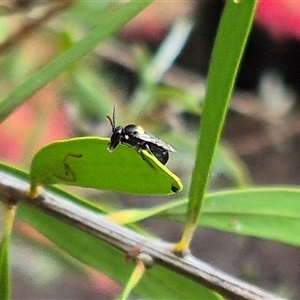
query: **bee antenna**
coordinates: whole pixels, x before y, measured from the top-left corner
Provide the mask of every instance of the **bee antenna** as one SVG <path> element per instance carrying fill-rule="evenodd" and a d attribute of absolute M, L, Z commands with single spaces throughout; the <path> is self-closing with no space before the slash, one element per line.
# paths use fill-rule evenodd
<path fill-rule="evenodd" d="M 114 126 L 116 123 L 115 124 L 116 117 L 116 112 L 117 104 L 115 104 L 113 110 L 113 120 Z"/>
<path fill-rule="evenodd" d="M 111 118 L 110 116 L 106 115 L 106 117 L 108 120 L 112 128 L 112 132 L 113 130 L 114 132 L 115 126 L 116 110 L 117 104 L 115 104 L 113 110 L 113 117 Z"/>
<path fill-rule="evenodd" d="M 106 117 L 108 120 L 112 128 L 112 131 L 114 131 L 115 127 L 112 120 L 110 116 L 106 115 Z"/>

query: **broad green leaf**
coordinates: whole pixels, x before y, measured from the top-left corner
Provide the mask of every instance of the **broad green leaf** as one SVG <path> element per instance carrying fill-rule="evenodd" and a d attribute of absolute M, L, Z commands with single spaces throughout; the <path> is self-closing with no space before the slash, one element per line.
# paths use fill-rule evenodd
<path fill-rule="evenodd" d="M 110 139 L 95 137 L 84 137 L 55 142 L 46 146 L 36 153 L 32 161 L 30 174 L 32 191 L 39 185 L 54 184 L 62 184 L 108 190 L 125 193 L 138 194 L 161 195 L 167 195 L 182 190 L 182 185 L 180 179 L 172 173 L 153 156 L 144 150 L 142 155 L 134 149 L 120 144 L 113 154 L 106 150 Z"/>
<path fill-rule="evenodd" d="M 207 86 L 201 120 L 201 125 L 196 160 L 189 193 L 189 201 L 186 219 L 185 229 L 181 240 L 176 247 L 176 251 L 181 251 L 188 247 L 194 231 L 200 213 L 202 202 L 210 177 L 213 161 L 224 123 L 230 99 L 237 73 L 244 49 L 252 23 L 257 0 L 239 1 L 226 1 L 226 3 L 220 23 L 211 59 L 207 80 Z"/>
<path fill-rule="evenodd" d="M 9 236 L 8 234 L 4 234 L 0 244 L 0 288 L 0 299 L 7 300 L 5 299 L 10 299 L 10 275 L 9 256 L 8 258 L 9 252 Z"/>

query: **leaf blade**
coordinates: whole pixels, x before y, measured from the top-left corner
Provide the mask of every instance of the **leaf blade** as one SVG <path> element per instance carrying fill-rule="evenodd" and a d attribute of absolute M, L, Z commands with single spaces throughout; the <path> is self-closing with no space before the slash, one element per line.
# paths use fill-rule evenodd
<path fill-rule="evenodd" d="M 168 195 L 181 190 L 182 186 L 180 179 L 163 165 L 157 161 L 157 159 L 144 150 L 143 157 L 134 149 L 120 144 L 113 154 L 109 153 L 107 149 L 109 139 L 96 137 L 83 137 L 55 142 L 48 145 L 38 151 L 33 158 L 30 171 L 32 190 L 41 184 L 53 184 L 58 183 L 99 189 L 134 194 L 161 195 Z"/>
<path fill-rule="evenodd" d="M 250 0 L 248 1 L 227 1 L 221 19 L 213 51 L 207 79 L 207 88 L 205 96 L 199 139 L 196 160 L 189 192 L 189 200 L 186 217 L 185 228 L 181 240 L 175 247 L 175 251 L 180 252 L 188 248 L 193 235 L 200 212 L 203 199 L 210 177 L 213 161 L 224 123 L 237 73 L 238 69 L 252 23 L 256 6 L 257 0 Z"/>
<path fill-rule="evenodd" d="M 0 299 L 2 299 L 6 300 L 10 299 L 11 288 L 10 285 L 10 276 L 9 255 L 9 235 L 5 234 L 2 239 L 0 245 L 0 288 L 1 286 L 0 293 Z"/>
<path fill-rule="evenodd" d="M 298 238 L 300 230 L 300 189 L 279 187 L 277 188 L 251 188 L 212 193 L 207 195 L 204 200 L 200 219 L 198 220 L 197 225 L 200 226 L 237 234 L 267 239 L 276 241 L 296 246 L 300 246 L 300 239 Z M 161 210 L 160 216 L 166 218 L 176 221 L 184 222 L 185 208 L 188 199 L 172 204 L 174 208 L 170 208 L 171 204 L 165 204 L 166 210 Z M 158 214 L 158 209 L 151 208 L 152 211 Z"/>

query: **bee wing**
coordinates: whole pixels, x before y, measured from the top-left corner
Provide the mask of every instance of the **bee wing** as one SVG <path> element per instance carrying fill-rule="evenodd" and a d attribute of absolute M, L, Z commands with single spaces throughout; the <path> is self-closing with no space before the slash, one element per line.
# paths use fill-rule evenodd
<path fill-rule="evenodd" d="M 171 146 L 162 140 L 158 138 L 147 132 L 140 133 L 140 132 L 135 136 L 138 138 L 147 142 L 149 142 L 157 145 L 158 146 L 163 148 L 168 151 L 172 152 L 176 152 L 176 150 Z"/>

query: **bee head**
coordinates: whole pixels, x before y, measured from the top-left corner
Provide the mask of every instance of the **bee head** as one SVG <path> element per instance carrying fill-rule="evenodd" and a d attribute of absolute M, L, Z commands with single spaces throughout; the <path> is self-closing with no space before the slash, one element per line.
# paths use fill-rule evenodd
<path fill-rule="evenodd" d="M 123 139 L 123 128 L 122 126 L 118 126 L 116 127 L 115 127 L 112 133 L 108 147 L 109 152 L 111 152 L 111 154 Z"/>
<path fill-rule="evenodd" d="M 112 134 L 110 138 L 110 141 L 108 145 L 108 149 L 111 154 L 122 140 L 123 136 L 123 127 L 119 126 L 116 127 L 115 123 L 116 115 L 116 105 L 114 105 L 112 119 L 110 116 L 106 116 L 112 128 Z"/>

